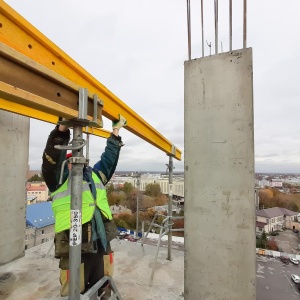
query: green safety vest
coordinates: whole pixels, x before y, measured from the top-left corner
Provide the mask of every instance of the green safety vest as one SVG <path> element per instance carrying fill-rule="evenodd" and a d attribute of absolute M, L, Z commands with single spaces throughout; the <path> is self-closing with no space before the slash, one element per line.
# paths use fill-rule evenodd
<path fill-rule="evenodd" d="M 98 176 L 92 171 L 92 178 L 95 184 L 96 192 L 96 200 L 93 196 L 89 186 L 88 182 L 83 180 L 82 193 L 82 224 L 89 222 L 93 217 L 96 205 L 100 209 L 102 213 L 107 219 L 112 220 L 112 215 L 109 206 L 106 194 L 105 188 Z M 58 189 L 51 194 L 53 200 L 52 203 L 52 209 L 54 213 L 55 223 L 55 233 L 57 233 L 70 229 L 71 192 L 71 182 L 68 178 Z"/>

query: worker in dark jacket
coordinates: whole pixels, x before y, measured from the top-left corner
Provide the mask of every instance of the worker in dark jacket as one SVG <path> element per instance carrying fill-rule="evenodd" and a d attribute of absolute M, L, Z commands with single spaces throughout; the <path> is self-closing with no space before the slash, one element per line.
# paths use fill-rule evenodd
<path fill-rule="evenodd" d="M 80 284 L 81 284 L 80 291 L 84 292 L 90 288 L 104 276 L 104 257 L 108 257 L 108 261 L 112 264 L 113 258 L 109 242 L 115 237 L 115 226 L 113 222 L 106 195 L 105 186 L 111 178 L 115 171 L 118 162 L 120 150 L 123 144 L 119 132 L 120 128 L 126 125 L 126 119 L 120 116 L 120 120 L 113 123 L 113 131 L 107 141 L 106 148 L 99 161 L 95 164 L 93 168 L 85 166 L 83 170 L 82 209 L 82 246 Z M 69 182 L 69 171 L 72 165 L 68 163 L 63 172 L 63 179 L 60 185 L 59 180 L 63 161 L 66 160 L 66 150 L 58 150 L 53 146 L 60 145 L 68 145 L 70 138 L 70 131 L 66 125 L 57 125 L 53 131 L 49 135 L 43 155 L 42 174 L 52 196 L 52 208 L 54 212 L 55 222 L 55 257 L 60 259 L 60 268 L 61 296 L 67 296 L 69 286 L 68 282 L 69 274 L 69 240 L 70 218 L 71 189 Z M 105 292 L 105 295 L 100 299 L 108 299 L 110 295 L 110 288 L 107 286 L 99 290 L 99 295 Z M 105 275 L 113 275 L 107 271 Z"/>

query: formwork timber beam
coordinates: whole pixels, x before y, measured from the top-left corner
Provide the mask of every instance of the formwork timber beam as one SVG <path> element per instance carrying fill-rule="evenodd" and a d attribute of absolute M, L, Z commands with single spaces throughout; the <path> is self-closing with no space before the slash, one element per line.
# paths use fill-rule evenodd
<path fill-rule="evenodd" d="M 1 59 L 0 63 L 7 64 L 14 63 L 14 67 L 18 66 L 23 69 L 34 70 L 31 74 L 38 74 L 41 81 L 47 82 L 47 86 L 59 82 L 61 88 L 66 86 L 66 82 L 74 84 L 72 88 L 67 84 L 65 91 L 68 95 L 79 87 L 86 88 L 91 95 L 96 94 L 104 103 L 102 114 L 110 120 L 117 120 L 119 114 L 123 115 L 127 120 L 128 124 L 125 128 L 131 132 L 154 146 L 177 159 L 181 161 L 181 151 L 163 136 L 121 100 L 90 74 L 26 20 L 2 0 L 0 0 L 0 31 Z M 39 116 L 41 120 L 42 114 L 47 114 L 50 120 L 50 116 L 59 116 L 64 117 L 73 111 L 77 110 L 77 100 L 67 100 L 58 93 L 55 97 L 48 95 L 36 94 L 39 85 L 31 85 L 26 84 L 17 88 L 17 92 L 28 94 L 29 101 L 19 95 L 9 94 L 14 88 L 14 82 L 4 82 L 2 84 L 0 98 L 5 100 L 14 102 L 16 106 L 25 106 L 41 112 Z M 20 64 L 20 60 L 11 58 L 18 56 L 16 53 L 19 53 L 19 57 L 23 57 L 24 61 Z M 45 103 L 51 100 L 51 104 L 56 103 L 53 108 Z M 44 78 L 49 78 L 54 79 L 51 84 Z M 38 97 L 38 104 L 31 97 Z M 7 70 L 13 65 L 6 66 Z M 42 110 L 46 105 L 48 109 Z M 29 85 L 32 90 L 27 90 Z M 62 78 L 66 79 L 61 83 Z M 15 72 L 12 76 L 16 76 Z"/>
<path fill-rule="evenodd" d="M 55 124 L 59 121 L 59 117 L 70 119 L 78 117 L 78 95 L 79 87 L 70 81 L 37 63 L 0 42 L 0 109 Z M 98 136 L 106 138 L 110 135 L 109 131 L 94 127 L 89 127 L 84 129 L 85 132 Z M 94 121 L 92 100 L 93 96 L 89 94 L 88 117 L 89 121 Z M 98 105 L 97 123 L 102 125 L 102 106 Z"/>

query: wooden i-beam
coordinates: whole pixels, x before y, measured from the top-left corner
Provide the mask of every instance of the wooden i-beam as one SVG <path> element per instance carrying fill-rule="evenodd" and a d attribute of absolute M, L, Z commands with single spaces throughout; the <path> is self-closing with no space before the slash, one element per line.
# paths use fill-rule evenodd
<path fill-rule="evenodd" d="M 181 151 L 177 148 L 142 118 L 102 84 L 53 43 L 21 16 L 2 0 L 0 0 L 0 108 L 9 111 L 25 115 L 51 123 L 56 123 L 59 117 L 69 118 L 77 117 L 78 105 L 78 88 L 88 88 L 89 98 L 96 94 L 103 102 L 102 115 L 111 120 L 117 120 L 119 114 L 123 115 L 129 123 L 125 128 L 169 155 L 181 161 Z M 106 137 L 110 134 L 104 129 L 89 129 L 90 133 L 100 136 Z M 93 102 L 89 101 L 88 115 L 91 120 L 93 116 L 92 111 Z"/>

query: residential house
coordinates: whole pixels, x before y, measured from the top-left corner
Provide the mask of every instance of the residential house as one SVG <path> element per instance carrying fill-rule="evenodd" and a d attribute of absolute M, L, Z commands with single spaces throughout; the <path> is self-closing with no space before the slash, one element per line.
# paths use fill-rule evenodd
<path fill-rule="evenodd" d="M 37 197 L 36 202 L 42 202 L 47 201 L 47 200 L 49 197 L 49 192 L 45 182 L 28 182 L 26 187 L 27 193 L 27 197 L 32 196 L 33 196 Z"/>
<path fill-rule="evenodd" d="M 54 238 L 54 217 L 52 209 L 51 202 L 41 202 L 43 203 L 38 203 L 27 206 L 26 211 L 26 221 L 25 246 L 25 250 L 48 241 Z"/>
<path fill-rule="evenodd" d="M 297 217 L 299 212 L 294 212 L 290 210 L 284 208 L 276 207 L 265 209 L 256 211 L 256 232 L 264 232 L 269 233 L 276 230 L 281 230 L 283 227 L 291 229 L 299 229 L 299 223 Z"/>

